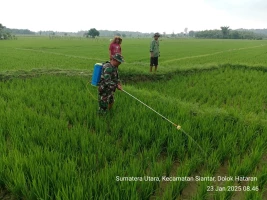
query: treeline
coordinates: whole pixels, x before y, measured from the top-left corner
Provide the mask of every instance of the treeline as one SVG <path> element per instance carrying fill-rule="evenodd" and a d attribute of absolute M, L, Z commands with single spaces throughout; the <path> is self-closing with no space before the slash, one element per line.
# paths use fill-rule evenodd
<path fill-rule="evenodd" d="M 6 28 L 6 30 L 12 34 L 19 35 L 35 35 L 36 33 L 27 29 L 14 29 Z"/>
<path fill-rule="evenodd" d="M 241 29 L 231 30 L 228 25 L 220 28 L 222 30 L 217 29 L 213 30 L 195 31 L 192 30 L 187 33 L 183 33 L 183 32 L 175 34 L 176 33 L 167 34 L 163 31 L 162 37 L 189 37 L 202 38 L 225 39 L 251 39 L 260 40 L 267 37 L 267 29 Z M 36 35 L 54 37 L 70 36 L 73 37 L 86 37 L 86 33 L 88 36 L 88 30 L 83 30 L 76 32 L 68 32 L 46 31 L 42 31 L 34 32 L 27 29 L 14 29 L 8 28 L 0 24 L 0 39 L 11 39 L 15 38 L 15 35 Z M 100 34 L 96 36 L 104 37 L 108 37 L 112 38 L 116 35 L 124 37 L 137 38 L 149 38 L 153 37 L 154 32 L 148 33 L 144 33 L 137 31 L 130 31 L 108 30 L 97 30 Z"/>
<path fill-rule="evenodd" d="M 153 35 L 153 33 L 144 33 L 136 31 L 137 32 L 131 31 L 126 31 L 110 30 L 98 30 L 100 34 L 99 35 L 99 36 L 104 37 L 114 37 L 115 35 L 125 37 L 152 37 Z M 86 34 L 86 31 L 80 31 L 76 34 L 82 35 L 80 36 L 84 35 L 85 32 Z"/>
<path fill-rule="evenodd" d="M 18 38 L 14 35 L 35 35 L 36 33 L 27 29 L 14 29 L 8 28 L 4 26 L 0 23 L 0 39 L 3 40 L 12 39 L 16 39 Z"/>
<path fill-rule="evenodd" d="M 11 35 L 13 34 L 4 26 L 0 23 L 0 40 L 15 39 L 17 39 L 15 35 Z"/>
<path fill-rule="evenodd" d="M 236 29 L 239 31 L 249 31 L 253 32 L 257 34 L 266 35 L 265 38 L 267 35 L 267 29 Z"/>
<path fill-rule="evenodd" d="M 153 35 L 153 33 L 146 33 L 129 31 L 107 30 L 96 30 L 99 32 L 99 36 L 102 37 L 113 37 L 116 35 L 123 37 L 136 37 L 134 38 L 143 37 L 152 37 Z M 83 30 L 76 32 L 66 32 L 48 31 L 44 31 L 32 32 L 36 35 L 51 36 L 71 36 L 86 37 L 87 33 L 88 33 L 89 29 L 87 30 Z"/>
<path fill-rule="evenodd" d="M 195 37 L 197 38 L 201 38 L 220 39 L 247 39 L 262 40 L 263 38 L 267 38 L 267 35 L 261 33 L 261 34 L 246 30 L 228 30 L 226 33 L 221 30 L 206 30 L 204 31 L 196 31 L 198 32 L 191 31 L 189 32 L 189 36 Z"/>

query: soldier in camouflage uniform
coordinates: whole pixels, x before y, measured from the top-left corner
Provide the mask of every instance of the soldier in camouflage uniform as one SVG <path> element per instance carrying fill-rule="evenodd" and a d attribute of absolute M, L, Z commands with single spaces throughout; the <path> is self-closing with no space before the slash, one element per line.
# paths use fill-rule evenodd
<path fill-rule="evenodd" d="M 103 65 L 100 82 L 99 83 L 98 92 L 99 110 L 99 114 L 104 114 L 109 110 L 110 110 L 114 102 L 114 93 L 117 88 L 120 90 L 122 89 L 118 74 L 118 68 L 121 63 L 124 62 L 123 58 L 120 54 L 116 53 L 118 54 L 113 55 L 111 61 Z"/>

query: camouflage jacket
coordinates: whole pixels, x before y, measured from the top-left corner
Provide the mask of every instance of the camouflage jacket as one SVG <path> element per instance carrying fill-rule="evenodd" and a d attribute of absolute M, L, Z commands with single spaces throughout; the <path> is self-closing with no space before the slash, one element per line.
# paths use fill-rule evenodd
<path fill-rule="evenodd" d="M 117 87 L 120 82 L 118 72 L 118 67 L 112 66 L 111 63 L 105 63 L 103 66 L 100 80 L 99 85 L 103 91 L 103 89 L 105 89 L 115 91 Z"/>

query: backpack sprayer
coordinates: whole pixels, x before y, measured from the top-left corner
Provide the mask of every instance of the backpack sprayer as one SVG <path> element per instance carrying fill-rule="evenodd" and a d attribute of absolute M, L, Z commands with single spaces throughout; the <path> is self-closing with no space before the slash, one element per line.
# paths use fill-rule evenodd
<path fill-rule="evenodd" d="M 103 63 L 97 63 L 94 65 L 94 69 L 91 83 L 92 86 L 98 86 L 100 79 L 103 66 Z"/>
<path fill-rule="evenodd" d="M 99 84 L 100 79 L 102 71 L 103 63 L 97 63 L 94 65 L 94 69 L 91 82 L 91 85 L 97 87 Z M 86 87 L 89 93 L 92 97 L 94 100 L 98 101 L 97 97 L 96 99 L 95 97 L 90 91 L 88 87 L 89 82 L 90 83 L 89 81 L 86 85 Z"/>
<path fill-rule="evenodd" d="M 148 108 L 160 116 L 167 121 L 173 125 L 179 130 L 183 133 L 195 143 L 198 147 L 204 154 L 206 157 L 205 153 L 198 143 L 187 133 L 181 128 L 181 126 L 174 123 L 167 118 L 156 111 L 149 106 L 147 105 L 143 102 L 126 91 L 122 89 L 121 91 L 122 91 L 136 100 L 141 103 Z M 102 68 L 105 63 L 96 63 L 94 67 L 94 69 L 91 84 L 93 86 L 98 86 L 99 84 L 100 79 L 102 71 Z"/>

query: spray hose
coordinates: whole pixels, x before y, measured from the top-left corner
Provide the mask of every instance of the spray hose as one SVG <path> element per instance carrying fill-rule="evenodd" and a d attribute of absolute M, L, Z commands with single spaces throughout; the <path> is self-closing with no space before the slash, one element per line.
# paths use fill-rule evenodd
<path fill-rule="evenodd" d="M 153 111 L 164 119 L 166 120 L 173 125 L 179 130 L 183 133 L 195 143 L 198 147 L 204 154 L 206 156 L 205 152 L 204 151 L 196 141 L 187 133 L 181 128 L 181 126 L 174 123 L 167 118 L 156 111 L 149 106 L 144 103 L 140 100 L 135 97 L 126 91 L 122 89 L 121 91 L 122 91 L 130 96 L 136 100 L 141 103 L 148 108 Z"/>
<path fill-rule="evenodd" d="M 94 100 L 98 101 L 98 99 L 96 99 L 92 93 L 90 91 L 88 87 L 88 83 L 89 85 L 90 83 L 89 81 L 86 85 L 86 87 L 89 93 Z"/>
<path fill-rule="evenodd" d="M 152 108 L 141 101 L 126 91 L 125 90 L 121 90 L 124 92 L 141 103 L 156 113 L 163 118 L 169 122 L 173 125 L 179 130 L 181 129 L 181 126 L 179 125 L 177 125 L 162 115 L 153 109 Z"/>

